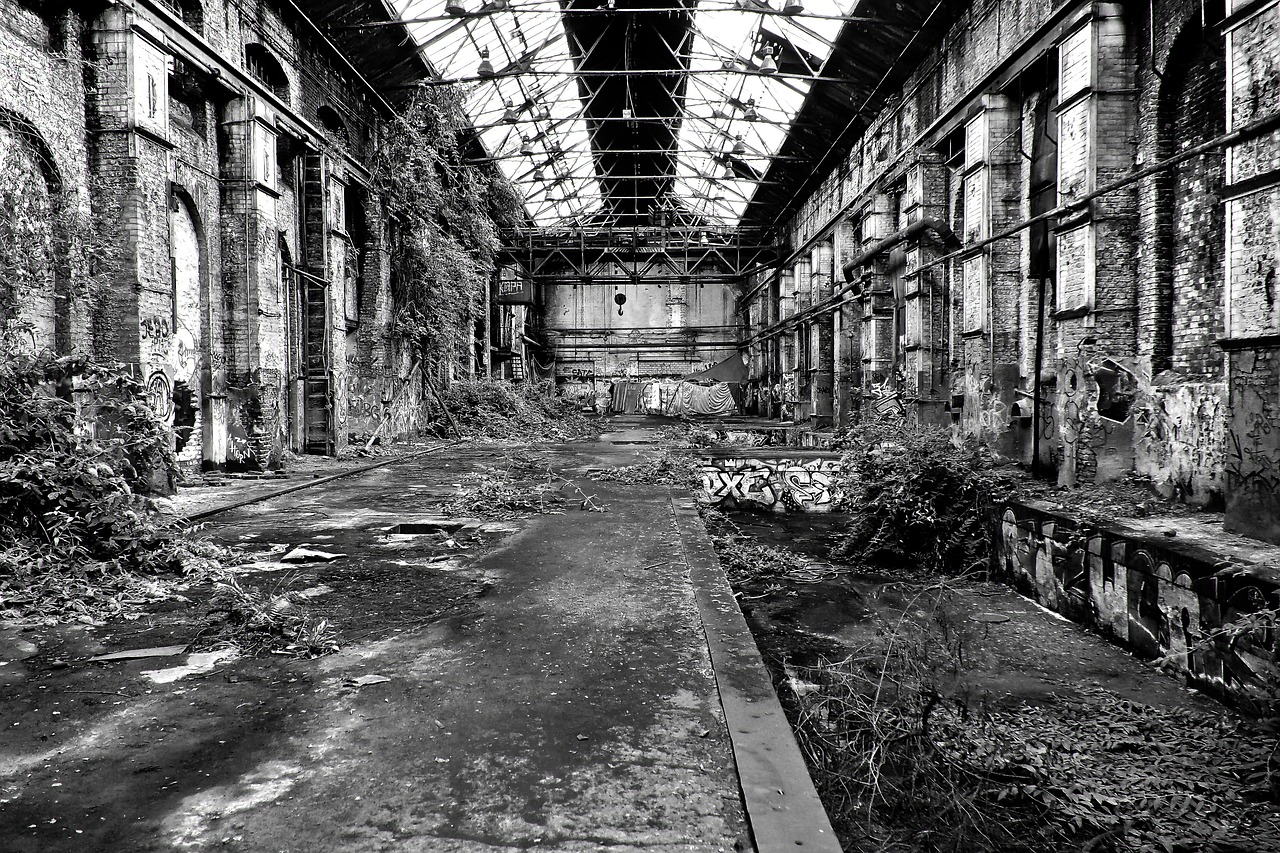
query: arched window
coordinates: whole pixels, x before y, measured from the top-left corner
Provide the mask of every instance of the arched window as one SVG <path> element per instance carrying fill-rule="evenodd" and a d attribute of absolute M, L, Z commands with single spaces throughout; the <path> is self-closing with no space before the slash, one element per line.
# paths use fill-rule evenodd
<path fill-rule="evenodd" d="M 345 144 L 350 142 L 347 127 L 338 114 L 333 108 L 327 105 L 323 105 L 317 109 L 317 118 L 321 124 L 331 136 Z"/>
<path fill-rule="evenodd" d="M 55 350 L 66 319 L 65 301 L 54 297 L 64 289 L 65 235 L 60 215 L 62 186 L 51 152 L 34 126 L 19 116 L 0 109 L 0 321 L 15 321 L 24 331 L 21 342 L 32 351 Z"/>
<path fill-rule="evenodd" d="M 203 33 L 204 16 L 202 4 L 197 0 L 161 0 L 161 2 L 182 19 L 187 26 L 199 33 Z"/>
<path fill-rule="evenodd" d="M 289 101 L 289 81 L 282 65 L 266 47 L 257 43 L 245 44 L 245 58 L 246 68 L 250 75 L 265 85 L 282 100 Z"/>
<path fill-rule="evenodd" d="M 1186 160 L 1171 169 L 1157 185 L 1160 244 L 1157 275 L 1160 284 L 1153 369 L 1171 368 L 1192 379 L 1212 380 L 1222 376 L 1223 355 L 1215 342 L 1224 335 L 1223 315 L 1225 220 L 1221 199 L 1225 178 L 1225 156 L 1220 149 Z M 1160 157 L 1168 157 L 1222 134 L 1226 130 L 1224 38 L 1211 29 L 1202 28 L 1197 14 L 1176 39 L 1165 64 L 1166 74 L 1160 91 L 1159 118 Z"/>

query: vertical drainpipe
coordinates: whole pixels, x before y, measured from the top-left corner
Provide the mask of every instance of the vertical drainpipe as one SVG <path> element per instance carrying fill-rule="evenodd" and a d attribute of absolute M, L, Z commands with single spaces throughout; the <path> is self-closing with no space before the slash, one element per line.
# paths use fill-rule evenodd
<path fill-rule="evenodd" d="M 1036 340 L 1034 358 L 1033 397 L 1032 403 L 1033 415 L 1033 457 L 1031 463 L 1032 476 L 1039 476 L 1040 470 L 1041 407 L 1042 383 L 1043 345 L 1045 319 L 1044 315 L 1046 278 L 1037 276 L 1038 283 Z"/>

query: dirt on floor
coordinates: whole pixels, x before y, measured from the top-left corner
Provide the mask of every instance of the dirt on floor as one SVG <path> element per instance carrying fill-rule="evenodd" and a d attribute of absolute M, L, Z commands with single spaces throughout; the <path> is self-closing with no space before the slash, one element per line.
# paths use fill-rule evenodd
<path fill-rule="evenodd" d="M 309 660 L 286 647 L 258 657 L 234 656 L 230 646 L 243 638 L 216 609 L 217 589 L 191 585 L 133 618 L 68 624 L 5 623 L 0 632 L 0 849 L 14 853 L 204 850 L 240 851 L 507 851 L 536 847 L 578 853 L 601 849 L 745 850 L 745 824 L 710 668 L 669 527 L 650 521 L 671 504 L 663 489 L 604 485 L 609 512 L 592 512 L 586 471 L 635 460 L 634 448 L 599 443 L 522 452 L 499 444 L 471 445 L 241 508 L 213 518 L 204 532 L 241 555 L 230 577 L 275 608 L 302 608 L 335 630 L 340 652 Z M 545 514 L 513 512 L 503 503 L 514 493 L 550 488 Z M 461 495 L 468 515 L 449 516 L 443 505 Z M 297 564 L 285 558 L 300 546 L 321 555 Z M 560 466 L 575 485 L 545 476 L 548 466 Z"/>
<path fill-rule="evenodd" d="M 827 562 L 831 540 L 845 523 L 839 516 L 731 514 L 730 520 L 746 540 L 809 560 L 797 580 L 739 569 L 735 591 L 768 665 L 847 851 L 1017 850 L 1256 851 L 1280 850 L 1280 788 L 1271 780 L 1279 769 L 1275 731 L 1185 687 L 1180 678 L 1167 674 L 999 584 L 972 579 L 944 582 L 915 574 L 908 568 L 857 571 Z M 987 744 L 1009 756 L 1025 751 L 1035 756 L 1020 789 L 994 772 L 946 773 L 950 802 L 964 802 L 964 813 L 945 814 L 942 806 L 914 811 L 911 801 L 926 804 L 932 780 L 917 765 L 937 759 L 971 766 Z M 856 766 L 831 760 L 830 749 L 836 743 L 888 754 Z M 886 681 L 912 681 L 910 701 L 894 705 Z M 903 785 L 915 786 L 907 802 L 894 802 L 888 777 L 896 772 Z M 991 828 L 996 821 L 1028 823 L 1020 838 Z M 895 767 L 892 753 L 898 738 L 904 755 L 915 768 Z M 871 764 L 883 778 L 861 778 Z M 904 678 L 903 658 L 915 669 Z"/>

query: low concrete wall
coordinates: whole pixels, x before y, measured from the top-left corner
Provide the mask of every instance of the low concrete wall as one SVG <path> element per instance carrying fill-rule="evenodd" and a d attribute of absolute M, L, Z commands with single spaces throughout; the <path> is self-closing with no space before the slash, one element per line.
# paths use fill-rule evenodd
<path fill-rule="evenodd" d="M 1148 659 L 1164 658 L 1200 688 L 1247 705 L 1262 697 L 1262 685 L 1278 676 L 1276 628 L 1262 628 L 1238 642 L 1206 645 L 1198 642 L 1223 625 L 1251 612 L 1280 606 L 1280 565 L 1269 547 L 1234 544 L 1216 526 L 1190 519 L 1163 519 L 1153 524 L 1092 526 L 1044 503 L 1030 502 L 1006 504 L 999 519 L 996 552 L 997 572 L 1044 606 L 1121 643 Z"/>
<path fill-rule="evenodd" d="M 827 512 L 838 506 L 842 497 L 834 476 L 840 472 L 840 458 L 838 453 L 790 449 L 776 449 L 769 453 L 758 451 L 734 451 L 706 454 L 701 459 L 702 488 L 699 498 L 703 504 L 747 507 L 774 512 Z"/>

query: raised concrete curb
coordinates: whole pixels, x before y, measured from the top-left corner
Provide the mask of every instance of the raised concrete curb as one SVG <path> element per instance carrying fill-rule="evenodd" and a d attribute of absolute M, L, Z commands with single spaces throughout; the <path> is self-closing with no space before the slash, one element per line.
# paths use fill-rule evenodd
<path fill-rule="evenodd" d="M 693 500 L 673 498 L 672 503 L 683 552 L 690 574 L 712 661 L 754 843 L 759 853 L 800 850 L 841 853 L 840 845 L 816 791 L 790 727 L 745 620 L 729 586 Z"/>

